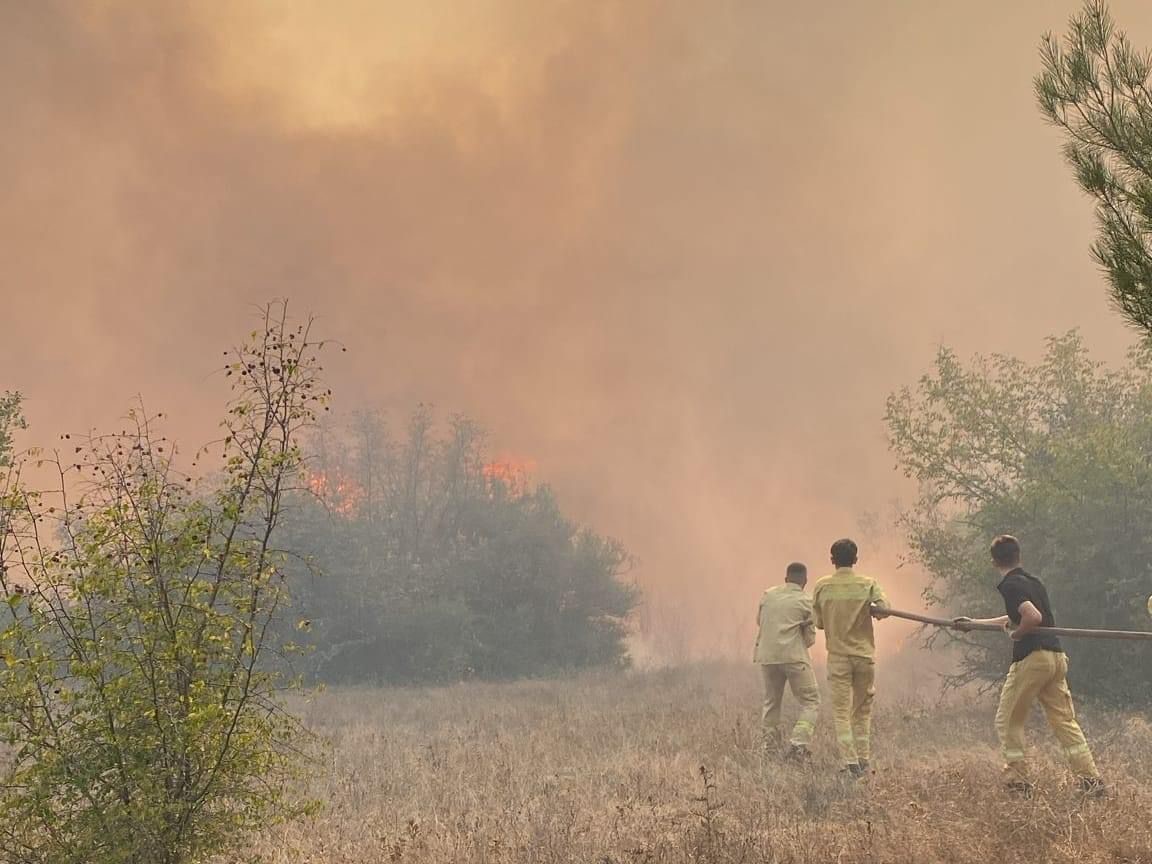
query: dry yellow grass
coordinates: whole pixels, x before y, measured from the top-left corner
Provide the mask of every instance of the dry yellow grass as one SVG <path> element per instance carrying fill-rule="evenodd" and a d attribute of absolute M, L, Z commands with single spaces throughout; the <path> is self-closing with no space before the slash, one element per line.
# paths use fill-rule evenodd
<path fill-rule="evenodd" d="M 1037 725 L 1033 739 L 1041 790 L 1032 801 L 1014 800 L 1001 791 L 991 729 L 992 701 L 968 698 L 940 705 L 931 686 L 919 688 L 893 663 L 880 681 L 874 775 L 856 785 L 841 782 L 836 773 L 827 721 L 821 725 L 814 766 L 803 771 L 772 760 L 764 767 L 758 754 L 758 680 L 752 666 L 721 666 L 508 684 L 468 684 L 438 689 L 340 690 L 319 695 L 305 711 L 309 724 L 332 742 L 313 793 L 326 804 L 320 815 L 258 837 L 257 851 L 273 863 L 364 864 L 383 861 L 438 862 L 846 862 L 1152 862 L 1152 728 L 1142 717 L 1086 712 L 1086 726 L 1113 791 L 1106 801 L 1080 801 L 1056 758 L 1050 736 Z"/>

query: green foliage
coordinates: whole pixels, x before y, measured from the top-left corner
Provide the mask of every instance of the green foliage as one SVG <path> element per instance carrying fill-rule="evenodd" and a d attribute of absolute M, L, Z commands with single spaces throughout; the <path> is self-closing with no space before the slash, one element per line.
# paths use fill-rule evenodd
<path fill-rule="evenodd" d="M 0 395 L 0 468 L 4 468 L 10 465 L 11 452 L 13 447 L 12 434 L 14 430 L 25 428 L 25 424 L 20 411 L 21 397 L 20 393 L 12 393 L 6 392 Z"/>
<path fill-rule="evenodd" d="M 316 498 L 299 500 L 287 519 L 285 545 L 312 550 L 312 570 L 300 572 L 293 589 L 295 638 L 312 649 L 303 670 L 323 680 L 404 682 L 545 674 L 565 669 L 625 662 L 624 620 L 637 602 L 635 590 L 618 578 L 630 562 L 621 545 L 581 528 L 564 517 L 547 487 L 534 487 L 515 465 L 485 461 L 482 433 L 466 419 L 454 418 L 444 434 L 438 434 L 428 409 L 416 411 L 401 439 L 395 441 L 377 417 L 360 416 L 348 436 L 327 435 L 318 442 L 312 477 Z"/>
<path fill-rule="evenodd" d="M 177 466 L 176 448 L 156 429 L 161 417 L 131 411 L 124 432 L 75 440 L 66 434 L 55 451 L 26 454 L 9 470 L 0 547 L 5 616 L 0 621 L 0 858 L 13 864 L 172 864 L 202 860 L 233 847 L 247 831 L 296 812 L 286 786 L 300 767 L 300 730 L 276 699 L 285 682 L 265 669 L 271 620 L 284 602 L 283 557 L 271 545 L 282 501 L 300 467 L 297 437 L 328 397 L 321 389 L 309 326 L 290 326 L 281 309 L 268 308 L 262 327 L 232 356 L 226 373 L 235 384 L 224 427 L 219 477 L 210 489 L 199 489 Z M 57 478 L 52 492 L 31 490 L 22 478 L 37 465 Z"/>
<path fill-rule="evenodd" d="M 1125 318 L 1148 333 L 1152 331 L 1152 95 L 1148 81 L 1152 66 L 1150 54 L 1134 49 L 1125 35 L 1117 30 L 1103 2 L 1090 0 L 1079 15 L 1072 18 L 1063 44 L 1049 34 L 1042 44 L 1043 71 L 1036 80 L 1037 99 L 1046 118 L 1066 133 L 1065 154 L 1085 192 L 1095 198 L 1100 232 L 1092 252 L 1109 277 L 1113 298 Z"/>
<path fill-rule="evenodd" d="M 919 482 L 919 500 L 902 518 L 914 557 L 933 577 L 925 600 L 958 614 L 1003 615 L 987 550 L 992 537 L 1001 532 L 1016 534 L 1023 543 L 1027 565 L 1048 584 L 1059 623 L 1069 626 L 1143 629 L 1147 622 L 1143 607 L 1152 571 L 1152 347 L 1134 349 L 1126 366 L 1115 371 L 1091 360 L 1076 333 L 1050 339 L 1044 360 L 1034 366 L 1000 354 L 964 364 L 949 350 L 940 351 L 933 372 L 889 398 L 886 415 L 890 444 L 905 474 Z M 1068 646 L 1079 691 L 1117 701 L 1147 699 L 1147 659 L 1138 645 L 1084 640 Z M 1010 655 L 1003 640 L 972 637 L 965 649 L 962 679 L 992 679 L 1002 674 Z"/>

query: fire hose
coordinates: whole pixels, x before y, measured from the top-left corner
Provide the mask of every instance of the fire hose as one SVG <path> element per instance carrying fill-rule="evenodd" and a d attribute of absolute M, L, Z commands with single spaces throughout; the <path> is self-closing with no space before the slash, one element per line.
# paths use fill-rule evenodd
<path fill-rule="evenodd" d="M 1152 641 L 1152 632 L 1097 629 L 1046 627 L 1037 627 L 1034 633 L 1045 633 L 1062 637 L 1093 638 L 1136 641 Z M 1003 632 L 1003 628 L 996 624 L 970 622 L 958 627 L 952 619 L 938 618 L 884 607 L 876 607 L 878 611 L 882 608 L 881 617 L 892 617 L 934 626 L 963 631 L 978 631 Z"/>

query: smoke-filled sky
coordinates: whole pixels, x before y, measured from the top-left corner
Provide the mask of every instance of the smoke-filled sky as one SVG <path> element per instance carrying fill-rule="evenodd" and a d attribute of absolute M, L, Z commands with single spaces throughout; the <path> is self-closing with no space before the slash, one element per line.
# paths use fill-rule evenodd
<path fill-rule="evenodd" d="M 211 436 L 224 392 L 219 353 L 250 328 L 254 306 L 277 296 L 318 315 L 320 331 L 349 347 L 329 369 L 341 408 L 377 404 L 400 416 L 418 400 L 470 414 L 489 428 L 496 448 L 531 459 L 574 515 L 622 539 L 639 558 L 653 616 L 699 646 L 743 645 L 760 591 L 795 557 L 822 569 L 831 539 L 855 532 L 861 513 L 887 510 L 900 491 L 881 425 L 885 395 L 925 371 L 937 346 L 1037 355 L 1044 336 L 1078 325 L 1103 356 L 1118 356 L 1131 337 L 1110 309 L 1089 253 L 1093 219 L 1031 97 L 1041 33 L 1061 29 L 1076 6 L 1051 0 L 802 4 L 763 0 L 420 0 L 252 0 L 133 3 L 129 0 L 0 0 L 0 387 L 25 391 L 34 440 L 113 423 L 139 393 L 192 443 Z M 889 540 L 882 555 L 862 556 L 906 604 L 917 604 L 915 575 L 891 570 L 896 550 Z M 1124 0 L 1112 8 L 1137 44 L 1152 45 L 1152 6 Z"/>

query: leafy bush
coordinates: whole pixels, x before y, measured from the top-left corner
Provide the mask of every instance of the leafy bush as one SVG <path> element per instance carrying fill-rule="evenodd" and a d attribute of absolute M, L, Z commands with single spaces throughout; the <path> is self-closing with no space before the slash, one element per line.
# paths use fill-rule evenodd
<path fill-rule="evenodd" d="M 8 470 L 0 541 L 0 583 L 7 601 L 0 625 L 0 741 L 9 748 L 0 763 L 0 859 L 15 864 L 178 864 L 230 849 L 245 832 L 296 811 L 285 789 L 299 766 L 299 728 L 275 698 L 284 681 L 265 669 L 270 622 L 284 600 L 283 559 L 271 543 L 283 500 L 300 466 L 297 437 L 324 400 L 308 325 L 293 326 L 269 308 L 263 327 L 232 357 L 227 373 L 236 384 L 224 425 L 222 472 L 212 488 L 199 490 L 177 464 L 176 449 L 156 429 L 160 417 L 132 411 L 125 432 L 76 440 L 65 435 L 56 451 L 26 453 Z M 38 464 L 56 477 L 55 492 L 34 491 L 24 478 Z"/>
<path fill-rule="evenodd" d="M 17 429 L 24 428 L 24 422 L 20 412 L 21 398 L 20 393 L 2 393 L 0 397 L 0 468 L 9 467 L 12 447 L 12 432 Z"/>
<path fill-rule="evenodd" d="M 978 357 L 965 365 L 949 350 L 940 350 L 933 372 L 888 399 L 887 420 L 890 444 L 905 474 L 919 482 L 919 500 L 902 518 L 914 556 L 933 577 L 925 599 L 960 614 L 1003 614 L 987 549 L 992 536 L 1006 531 L 1022 539 L 1027 564 L 1049 587 L 1058 621 L 1066 626 L 1141 629 L 1148 625 L 1144 605 L 1152 570 L 1152 344 L 1136 348 L 1123 368 L 1113 370 L 1091 360 L 1077 333 L 1049 340 L 1045 358 L 1034 366 L 1008 356 Z M 1148 699 L 1146 649 L 1138 644 L 1084 640 L 1068 645 L 1078 690 L 1121 703 Z M 1002 642 L 985 638 L 968 643 L 961 679 L 999 678 L 1010 654 Z"/>

